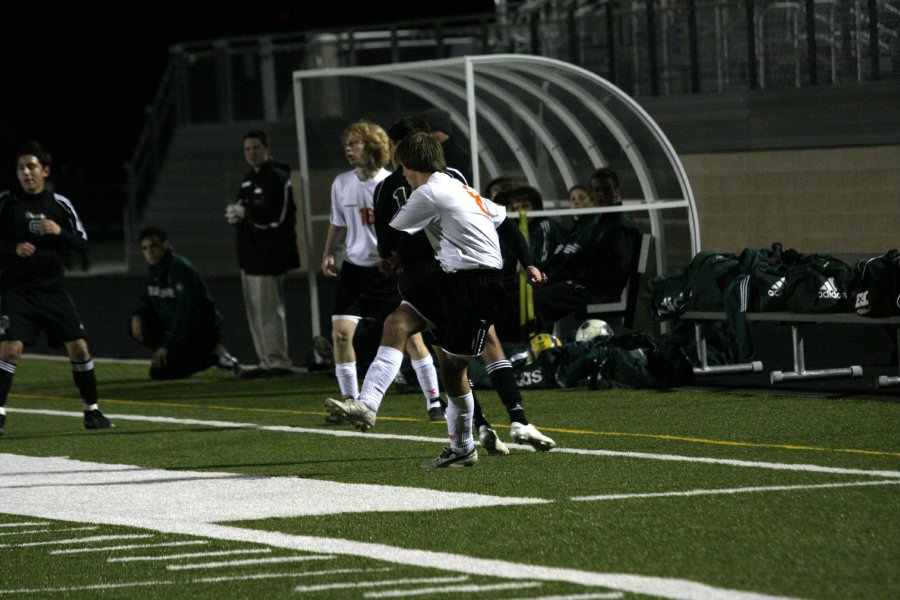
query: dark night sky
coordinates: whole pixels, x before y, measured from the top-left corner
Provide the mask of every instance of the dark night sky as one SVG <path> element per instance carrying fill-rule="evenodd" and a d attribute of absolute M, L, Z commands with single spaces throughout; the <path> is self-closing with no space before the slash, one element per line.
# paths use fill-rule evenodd
<path fill-rule="evenodd" d="M 356 2 L 341 0 L 298 1 L 246 0 L 242 1 L 172 0 L 3 0 L 0 6 L 0 140 L 0 180 L 7 184 L 13 175 L 12 156 L 15 146 L 28 139 L 39 139 L 52 154 L 58 171 L 61 165 L 82 175 L 89 186 L 121 181 L 123 164 L 130 158 L 142 126 L 145 107 L 151 102 L 168 59 L 168 47 L 179 42 L 266 33 L 274 33 L 461 14 L 491 13 L 494 9 L 493 0 L 453 0 L 431 3 L 382 1 Z"/>

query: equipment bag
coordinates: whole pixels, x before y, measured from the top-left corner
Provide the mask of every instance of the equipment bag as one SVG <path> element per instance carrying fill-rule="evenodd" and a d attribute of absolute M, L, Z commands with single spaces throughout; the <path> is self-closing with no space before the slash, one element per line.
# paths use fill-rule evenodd
<path fill-rule="evenodd" d="M 729 253 L 707 252 L 700 252 L 693 259 L 687 269 L 688 279 L 691 290 L 691 295 L 688 305 L 689 309 L 700 311 L 724 311 L 723 294 L 725 287 L 739 275 L 739 261 L 736 255 Z"/>
<path fill-rule="evenodd" d="M 849 265 L 832 256 L 823 254 L 803 255 L 798 264 L 789 269 L 785 283 L 788 311 L 799 313 L 825 313 L 850 312 L 848 294 L 853 278 L 853 270 Z"/>
<path fill-rule="evenodd" d="M 686 268 L 680 268 L 656 276 L 647 282 L 646 286 L 651 298 L 651 308 L 654 320 L 663 321 L 678 319 L 687 309 L 687 304 L 691 295 L 691 291 Z"/>
<path fill-rule="evenodd" d="M 900 255 L 895 248 L 882 255 L 859 261 L 855 267 L 856 277 L 856 282 L 852 290 L 852 303 L 857 315 L 875 318 L 900 315 Z"/>

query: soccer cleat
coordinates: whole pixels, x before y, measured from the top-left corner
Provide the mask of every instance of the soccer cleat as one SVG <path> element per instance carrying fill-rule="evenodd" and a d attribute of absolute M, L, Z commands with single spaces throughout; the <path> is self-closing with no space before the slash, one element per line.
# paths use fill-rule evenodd
<path fill-rule="evenodd" d="M 486 425 L 483 425 L 479 427 L 478 433 L 481 446 L 491 455 L 509 455 L 509 450 L 505 444 L 500 440 L 495 431 L 490 427 Z"/>
<path fill-rule="evenodd" d="M 318 356 L 328 364 L 334 365 L 334 357 L 332 344 L 328 339 L 320 335 L 313 338 L 313 349 Z"/>
<path fill-rule="evenodd" d="M 349 398 L 343 401 L 328 398 L 325 402 L 326 411 L 333 415 L 340 417 L 351 424 L 357 429 L 362 432 L 368 431 L 374 426 L 376 418 L 376 413 L 359 400 Z"/>
<path fill-rule="evenodd" d="M 5 427 L 5 421 L 6 417 L 5 414 L 0 414 L 0 437 L 3 437 L 5 434 L 4 425 Z"/>
<path fill-rule="evenodd" d="M 344 418 L 336 414 L 329 413 L 325 417 L 324 421 L 328 424 L 338 425 L 346 422 Z"/>
<path fill-rule="evenodd" d="M 84 425 L 86 429 L 108 429 L 115 428 L 115 425 L 104 416 L 101 411 L 96 409 L 94 410 L 84 412 Z"/>
<path fill-rule="evenodd" d="M 230 354 L 224 346 L 218 345 L 213 352 L 215 359 L 214 365 L 218 368 L 223 370 L 227 370 L 231 372 L 235 375 L 241 375 L 242 371 L 239 361 L 234 356 Z"/>
<path fill-rule="evenodd" d="M 428 415 L 430 421 L 446 421 L 445 410 L 439 404 L 428 409 Z"/>
<path fill-rule="evenodd" d="M 528 444 L 532 446 L 537 451 L 546 452 L 556 447 L 556 441 L 543 434 L 532 424 L 524 425 L 522 423 L 512 422 L 510 428 L 510 433 L 514 442 Z"/>
<path fill-rule="evenodd" d="M 449 447 L 445 447 L 439 456 L 433 459 L 426 461 L 421 464 L 421 468 L 425 469 L 442 468 L 470 467 L 476 465 L 478 461 L 478 455 L 475 448 L 468 452 L 464 453 L 458 453 L 454 451 Z"/>

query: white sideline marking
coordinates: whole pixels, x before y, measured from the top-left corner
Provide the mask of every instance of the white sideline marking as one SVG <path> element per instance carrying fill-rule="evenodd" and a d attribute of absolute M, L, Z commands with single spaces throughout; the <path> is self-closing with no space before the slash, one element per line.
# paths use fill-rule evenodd
<path fill-rule="evenodd" d="M 231 561 L 226 561 L 203 563 L 197 563 L 181 565 L 168 565 L 167 570 L 184 570 L 225 567 L 283 563 L 298 562 L 304 562 L 316 560 L 331 560 L 337 557 L 332 555 L 330 556 L 293 556 L 275 557 L 259 559 L 251 559 Z"/>
<path fill-rule="evenodd" d="M 256 489 L 254 501 L 248 502 L 239 494 L 235 497 L 221 497 L 197 486 L 205 479 L 183 481 L 188 472 L 173 472 L 122 465 L 109 465 L 64 459 L 0 454 L 0 473 L 11 477 L 0 479 L 4 502 L 3 511 L 18 516 L 130 526 L 159 532 L 257 544 L 310 553 L 348 555 L 392 563 L 509 580 L 559 581 L 681 600 L 743 600 L 773 598 L 762 594 L 722 588 L 682 579 L 619 573 L 606 573 L 515 563 L 503 560 L 478 558 L 460 554 L 414 549 L 335 538 L 326 538 L 256 530 L 204 522 L 202 518 L 219 515 L 218 502 L 235 503 L 246 508 L 241 512 L 248 521 L 253 513 L 296 515 L 300 507 L 290 504 L 298 500 L 294 495 L 266 493 L 270 479 L 291 480 L 296 478 L 228 477 L 218 483 L 231 490 L 242 480 L 252 480 Z M 402 503 L 408 490 L 399 487 L 358 485 L 372 505 L 378 505 L 378 494 L 388 494 L 391 505 Z M 427 495 L 429 511 L 445 508 L 453 494 Z M 305 496 L 316 482 L 312 480 L 299 480 L 302 484 L 299 496 Z M 468 501 L 477 502 L 487 497 L 468 493 Z M 97 536 L 93 540 L 110 539 L 118 536 Z M 89 506 L 103 506 L 104 510 L 92 510 Z M 133 487 L 140 487 L 136 500 Z M 122 480 L 122 472 L 128 473 L 128 479 Z M 93 538 L 81 538 L 79 543 Z"/>
<path fill-rule="evenodd" d="M 191 540 L 187 541 L 166 542 L 147 544 L 132 544 L 124 545 L 89 548 L 81 548 L 58 550 L 51 551 L 49 554 L 54 555 L 80 553 L 85 553 L 109 551 L 140 549 L 158 547 L 164 547 L 181 546 L 209 544 L 208 540 Z"/>
<path fill-rule="evenodd" d="M 253 549 L 230 550 L 186 553 L 156 556 L 154 555 L 118 557 L 111 557 L 107 559 L 107 562 L 159 561 L 187 558 L 193 558 L 219 556 L 226 556 L 248 554 L 252 554 L 271 553 L 271 548 L 251 548 Z"/>
<path fill-rule="evenodd" d="M 363 593 L 365 598 L 391 598 L 424 595 L 435 593 L 458 593 L 462 592 L 475 593 L 504 590 L 533 588 L 542 586 L 542 582 L 513 582 L 511 583 L 488 584 L 478 585 L 474 584 L 470 585 L 447 586 L 401 590 L 376 591 Z"/>
<path fill-rule="evenodd" d="M 358 582 L 350 582 L 326 584 L 302 586 L 298 586 L 294 588 L 294 592 L 304 593 L 344 589 L 349 589 L 369 587 L 380 587 L 394 585 L 403 585 L 425 583 L 456 583 L 470 580 L 468 576 L 445 577 L 415 578 L 384 580 L 378 580 Z"/>
<path fill-rule="evenodd" d="M 29 526 L 43 526 L 50 525 L 50 523 L 46 521 L 32 521 L 30 522 L 24 522 L 8 523 L 0 524 L 0 528 L 28 527 Z"/>
<path fill-rule="evenodd" d="M 724 465 L 738 467 L 804 472 L 871 476 L 876 477 L 900 478 L 900 471 L 884 470 L 872 470 L 834 467 L 797 463 L 776 463 L 717 458 L 621 451 L 568 448 L 557 447 L 551 453 L 566 453 L 583 455 L 602 456 Z M 112 419 L 123 421 L 137 421 L 183 425 L 197 425 L 215 428 L 236 428 L 278 432 L 312 434 L 339 437 L 359 437 L 369 439 L 400 440 L 431 443 L 446 444 L 446 437 L 435 438 L 431 437 L 394 434 L 360 433 L 355 431 L 284 426 L 271 426 L 248 423 L 213 420 L 185 419 L 142 415 L 106 414 Z M 7 408 L 7 412 L 83 418 L 83 413 L 40 409 Z M 535 451 L 530 445 L 507 443 L 507 447 Z"/>
<path fill-rule="evenodd" d="M 712 489 L 700 489 L 681 491 L 650 493 L 617 494 L 570 497 L 571 501 L 599 501 L 618 500 L 642 498 L 680 497 L 710 495 L 750 493 L 759 492 L 838 488 L 880 485 L 900 485 L 900 480 L 883 480 L 881 481 L 870 481 L 812 484 L 769 486 L 758 486 L 738 488 Z"/>
<path fill-rule="evenodd" d="M 97 526 L 87 526 L 83 527 L 79 527 L 57 528 L 56 529 L 50 528 L 27 530 L 8 532 L 0 532 L 0 536 L 8 536 L 43 533 L 51 533 L 69 531 L 77 531 L 96 530 Z"/>
<path fill-rule="evenodd" d="M 107 541 L 125 539 L 137 539 L 154 537 L 153 534 L 124 534 L 120 535 L 102 535 L 83 538 L 73 538 L 60 540 L 32 542 L 4 544 L 0 544 L 0 547 L 25 547 L 49 545 L 77 544 L 80 543 L 90 543 L 98 541 Z"/>
<path fill-rule="evenodd" d="M 31 594 L 62 593 L 76 591 L 98 590 L 170 585 L 184 585 L 198 583 L 213 583 L 231 581 L 266 579 L 277 578 L 289 578 L 324 575 L 378 571 L 383 571 L 388 569 L 338 569 L 340 570 L 309 572 L 253 574 L 236 576 L 210 577 L 193 579 L 188 581 L 158 580 L 77 586 L 53 588 L 30 588 L 10 590 L 0 589 L 0 595 L 7 594 L 15 595 L 20 594 Z"/>
<path fill-rule="evenodd" d="M 594 593 L 574 594 L 556 595 L 510 599 L 508 600 L 616 600 L 623 597 L 622 592 L 605 592 L 603 593 Z"/>

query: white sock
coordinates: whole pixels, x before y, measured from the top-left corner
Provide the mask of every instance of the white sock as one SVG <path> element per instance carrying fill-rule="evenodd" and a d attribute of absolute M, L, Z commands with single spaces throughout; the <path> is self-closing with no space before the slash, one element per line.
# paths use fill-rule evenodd
<path fill-rule="evenodd" d="M 96 403 L 89 404 L 85 402 L 82 402 L 83 408 L 83 412 L 90 412 L 96 410 L 98 410 L 98 404 Z"/>
<path fill-rule="evenodd" d="M 464 454 L 474 450 L 474 441 L 472 431 L 472 427 L 474 408 L 474 397 L 470 390 L 469 394 L 459 397 L 447 396 L 448 404 L 446 411 L 446 418 L 451 449 L 455 452 Z"/>
<path fill-rule="evenodd" d="M 356 367 L 356 362 L 335 364 L 335 372 L 341 392 L 342 398 L 358 398 L 359 394 L 359 390 Z"/>
<path fill-rule="evenodd" d="M 432 408 L 431 400 L 440 397 L 438 377 L 431 354 L 421 359 L 411 361 L 411 365 L 415 371 L 421 389 L 426 401 L 426 408 Z"/>
<path fill-rule="evenodd" d="M 377 413 L 381 403 L 388 388 L 394 380 L 399 372 L 404 353 L 390 346 L 380 346 L 374 359 L 369 367 L 364 379 L 359 398 L 367 407 Z"/>

